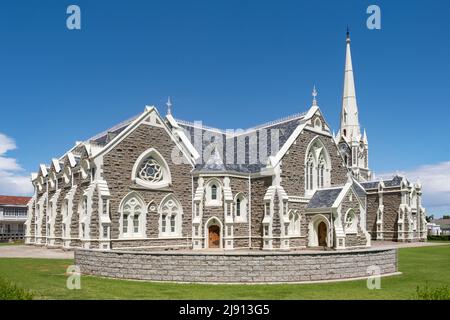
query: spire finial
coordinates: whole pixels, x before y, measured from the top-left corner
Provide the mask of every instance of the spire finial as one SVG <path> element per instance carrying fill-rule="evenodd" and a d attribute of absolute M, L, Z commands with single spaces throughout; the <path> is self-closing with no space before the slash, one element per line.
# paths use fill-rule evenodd
<path fill-rule="evenodd" d="M 346 38 L 347 42 L 350 42 L 350 30 L 348 25 L 347 24 Z"/>
<path fill-rule="evenodd" d="M 170 115 L 171 115 L 172 110 L 171 109 L 172 105 L 170 96 L 169 95 L 167 102 L 166 101 L 167 110 L 167 114 Z"/>
<path fill-rule="evenodd" d="M 314 85 L 312 93 L 313 99 L 313 106 L 317 106 L 317 102 L 316 98 L 318 94 L 317 89 L 316 91 L 316 86 Z"/>

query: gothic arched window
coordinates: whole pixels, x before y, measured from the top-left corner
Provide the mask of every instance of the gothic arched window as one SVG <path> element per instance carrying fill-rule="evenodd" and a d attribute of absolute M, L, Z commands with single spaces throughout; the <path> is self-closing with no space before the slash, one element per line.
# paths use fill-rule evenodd
<path fill-rule="evenodd" d="M 246 222 L 247 218 L 247 200 L 244 194 L 240 193 L 236 195 L 235 200 L 235 216 L 236 222 Z"/>
<path fill-rule="evenodd" d="M 181 236 L 182 222 L 182 209 L 181 205 L 177 199 L 172 195 L 168 195 L 162 202 L 159 208 L 160 218 L 160 236 L 163 237 L 177 236 Z"/>
<path fill-rule="evenodd" d="M 133 192 L 125 197 L 120 206 L 120 211 L 121 217 L 120 222 L 121 226 L 120 233 L 120 237 L 123 238 L 141 237 L 145 236 L 145 231 L 146 213 L 144 209 L 145 207 L 144 203 L 138 195 Z"/>
<path fill-rule="evenodd" d="M 329 187 L 331 180 L 330 176 L 331 170 L 331 162 L 329 157 L 328 152 L 325 146 L 319 138 L 315 138 L 310 144 L 307 150 L 307 155 L 305 166 L 305 188 L 308 194 L 312 194 L 310 192 L 318 188 Z"/>

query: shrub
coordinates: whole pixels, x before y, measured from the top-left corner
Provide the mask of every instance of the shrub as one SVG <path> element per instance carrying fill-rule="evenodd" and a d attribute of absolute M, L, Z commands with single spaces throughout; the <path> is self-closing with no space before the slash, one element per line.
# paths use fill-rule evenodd
<path fill-rule="evenodd" d="M 4 279 L 0 278 L 0 300 L 30 300 L 33 298 L 33 294 L 30 291 L 19 288 L 14 284 Z"/>
<path fill-rule="evenodd" d="M 423 289 L 418 286 L 417 285 L 416 295 L 416 299 L 419 300 L 450 300 L 450 288 L 446 285 L 440 287 L 434 288 L 429 288 L 427 283 Z"/>
<path fill-rule="evenodd" d="M 428 235 L 427 239 L 429 240 L 446 241 L 450 241 L 450 235 Z"/>

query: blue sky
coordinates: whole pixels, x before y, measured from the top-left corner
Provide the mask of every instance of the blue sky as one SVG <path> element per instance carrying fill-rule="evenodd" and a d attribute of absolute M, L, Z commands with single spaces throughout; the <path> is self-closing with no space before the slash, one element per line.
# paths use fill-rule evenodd
<path fill-rule="evenodd" d="M 3 46 L 0 52 L 0 163 L 5 163 L 3 170 L 8 179 L 21 178 L 36 170 L 39 163 L 49 163 L 50 159 L 61 155 L 78 140 L 83 140 L 119 122 L 143 111 L 144 105 L 155 105 L 162 110 L 168 95 L 172 96 L 175 117 L 188 120 L 202 120 L 206 124 L 222 128 L 244 128 L 305 110 L 310 106 L 312 85 L 317 85 L 319 105 L 330 125 L 337 131 L 341 104 L 345 48 L 345 29 L 348 24 L 351 30 L 353 62 L 361 124 L 367 129 L 370 149 L 370 166 L 376 172 L 382 174 L 399 171 L 416 175 L 431 184 L 437 179 L 446 183 L 428 186 L 433 193 L 442 192 L 442 196 L 427 203 L 436 213 L 450 209 L 450 189 L 446 186 L 450 157 L 448 125 L 450 117 L 449 63 L 450 49 L 450 3 L 446 1 L 266 1 L 151 1 L 61 0 L 29 1 L 16 0 L 0 2 L 0 38 Z M 66 28 L 66 8 L 71 4 L 80 5 L 82 17 L 82 30 L 72 32 Z M 366 9 L 372 3 L 381 7 L 382 30 L 369 30 L 366 26 Z M 8 191 L 4 180 L 0 192 Z M 431 170 L 434 176 L 421 177 Z"/>

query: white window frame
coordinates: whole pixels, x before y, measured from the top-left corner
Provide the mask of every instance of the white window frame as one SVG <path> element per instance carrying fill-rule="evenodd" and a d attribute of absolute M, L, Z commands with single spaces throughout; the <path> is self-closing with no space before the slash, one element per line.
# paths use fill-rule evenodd
<path fill-rule="evenodd" d="M 290 210 L 289 213 L 288 217 L 289 217 L 288 231 L 287 235 L 290 236 L 301 236 L 301 218 L 300 213 L 296 210 Z"/>
<path fill-rule="evenodd" d="M 205 191 L 205 206 L 222 206 L 223 188 L 221 182 L 217 179 L 214 178 L 207 181 Z M 212 199 L 212 186 L 215 185 L 217 189 L 217 197 L 216 199 Z"/>
<path fill-rule="evenodd" d="M 123 198 L 120 204 L 119 209 L 120 220 L 119 233 L 119 238 L 121 239 L 144 238 L 146 235 L 146 217 L 147 215 L 146 206 L 143 200 L 137 192 L 131 192 Z M 134 223 L 136 215 L 138 218 L 138 229 L 136 233 Z M 126 222 L 126 232 L 124 232 L 125 220 Z M 126 220 L 124 219 L 126 215 Z"/>
<path fill-rule="evenodd" d="M 182 237 L 182 222 L 183 210 L 181 204 L 178 200 L 172 193 L 164 197 L 158 209 L 159 217 L 159 238 L 165 238 Z M 175 227 L 173 231 L 173 229 L 173 222 Z"/>
<path fill-rule="evenodd" d="M 132 175 L 131 177 L 132 181 L 139 185 L 149 189 L 159 189 L 166 188 L 171 185 L 172 182 L 170 170 L 168 164 L 162 155 L 154 148 L 150 148 L 141 154 L 135 162 L 132 171 Z M 144 161 L 146 161 L 148 157 L 152 157 L 161 167 L 162 171 L 162 180 L 157 182 L 153 182 L 147 181 L 138 177 L 139 171 Z"/>
<path fill-rule="evenodd" d="M 235 222 L 239 223 L 243 223 L 247 222 L 248 210 L 248 201 L 244 194 L 243 193 L 239 193 L 235 195 L 234 204 L 234 214 Z M 240 214 L 238 217 L 237 213 L 238 203 L 238 199 L 240 203 Z"/>

